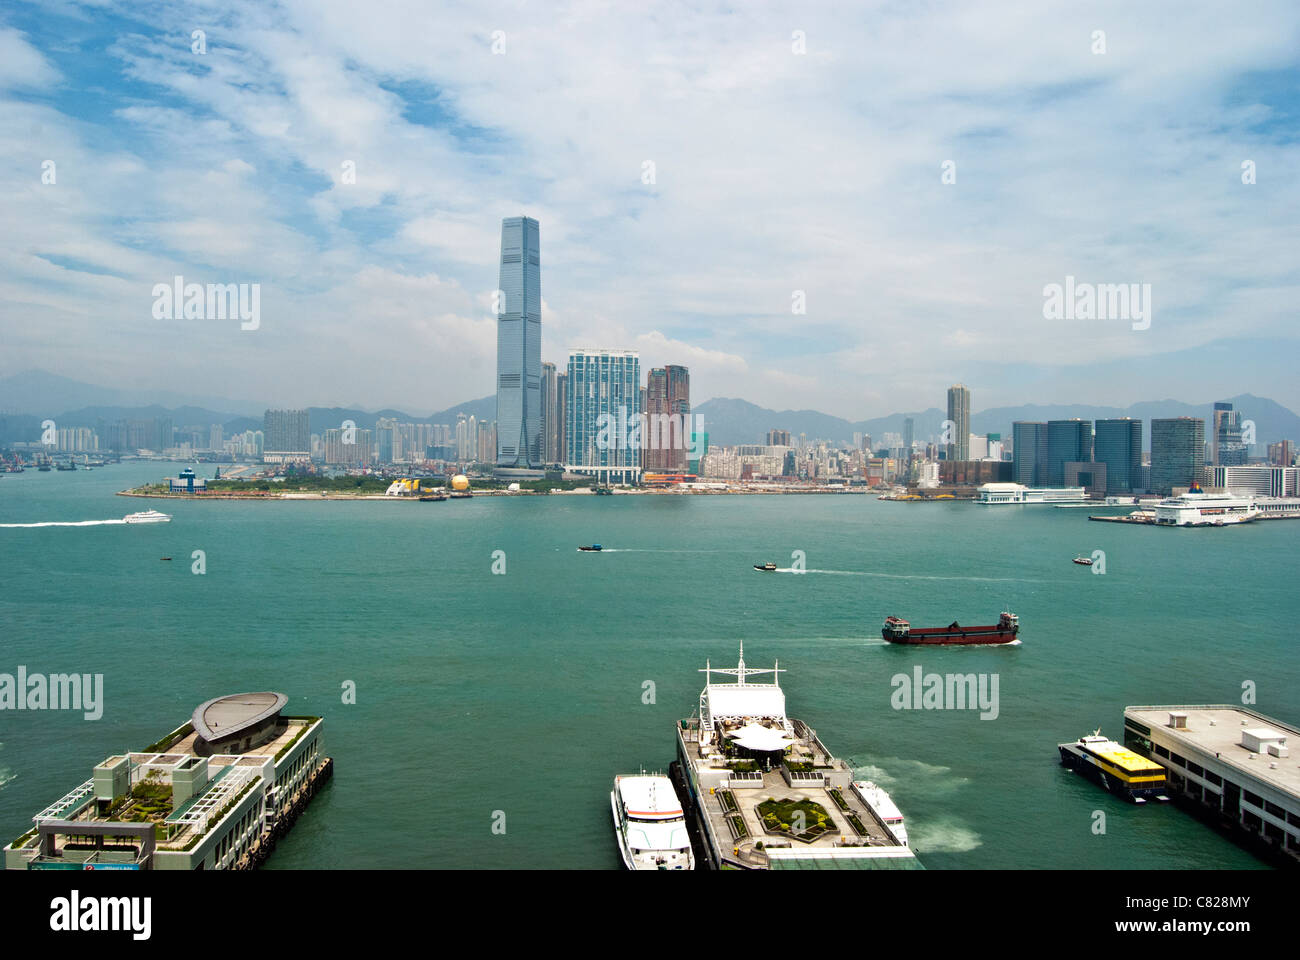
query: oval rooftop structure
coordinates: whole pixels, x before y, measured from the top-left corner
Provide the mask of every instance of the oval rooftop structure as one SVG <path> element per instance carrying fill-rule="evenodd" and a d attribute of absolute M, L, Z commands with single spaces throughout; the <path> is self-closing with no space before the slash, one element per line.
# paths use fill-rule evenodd
<path fill-rule="evenodd" d="M 276 715 L 288 702 L 287 696 L 278 692 L 265 691 L 222 696 L 205 702 L 196 708 L 192 716 L 192 723 L 196 732 L 203 740 L 212 741 L 229 738 L 249 729 Z"/>

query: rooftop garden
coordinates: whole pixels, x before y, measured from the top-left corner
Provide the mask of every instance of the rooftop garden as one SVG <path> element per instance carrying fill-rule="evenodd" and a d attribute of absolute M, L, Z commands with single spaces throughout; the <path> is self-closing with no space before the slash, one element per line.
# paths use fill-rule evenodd
<path fill-rule="evenodd" d="M 757 805 L 756 809 L 768 833 L 782 835 L 808 844 L 833 831 L 834 826 L 825 808 L 813 801 L 805 799 L 791 799 L 779 800 L 770 798 Z"/>

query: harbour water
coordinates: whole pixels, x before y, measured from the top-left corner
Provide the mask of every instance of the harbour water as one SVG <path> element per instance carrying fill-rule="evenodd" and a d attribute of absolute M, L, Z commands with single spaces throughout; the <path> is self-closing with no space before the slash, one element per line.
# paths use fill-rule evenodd
<path fill-rule="evenodd" d="M 618 868 L 607 797 L 616 773 L 666 769 L 673 756 L 673 721 L 695 709 L 705 660 L 733 667 L 740 639 L 751 667 L 780 658 L 790 714 L 811 723 L 831 749 L 887 789 L 906 815 L 913 845 L 927 868 L 1251 868 L 1263 863 L 1173 806 L 1131 807 L 1060 767 L 1055 745 L 1096 729 L 1119 738 L 1127 703 L 1241 703 L 1244 683 L 1253 683 L 1260 712 L 1300 720 L 1300 664 L 1292 637 L 1298 523 L 1261 523 L 1226 529 L 1174 530 L 1087 523 L 1087 511 L 945 503 L 886 503 L 869 496 L 671 497 L 489 497 L 433 503 L 140 501 L 114 492 L 166 474 L 165 463 L 127 463 L 84 473 L 28 473 L 0 477 L 0 525 L 105 520 L 153 506 L 174 516 L 171 524 L 0 528 L 0 671 L 103 673 L 104 717 L 89 722 L 78 712 L 0 711 L 0 834 L 8 841 L 29 828 L 31 815 L 89 777 L 91 766 L 111 753 L 140 748 L 186 720 L 197 703 L 219 694 L 273 688 L 291 697 L 286 713 L 323 715 L 336 775 L 267 862 L 271 868 Z M 979 710 L 894 710 L 892 676 L 922 672 L 997 675 L 998 717 L 982 721 Z M 1022 643 L 1011 647 L 918 649 L 884 644 L 879 625 L 891 613 L 921 625 L 994 622 L 1003 608 L 1020 614 Z M 790 569 L 794 550 L 805 553 L 807 573 L 758 573 L 752 565 L 769 560 Z M 1070 562 L 1104 550 L 1104 576 Z M 577 553 L 575 546 L 602 542 L 601 554 Z M 355 705 L 342 702 L 347 682 L 355 683 Z M 199 549 L 207 572 L 191 572 Z"/>

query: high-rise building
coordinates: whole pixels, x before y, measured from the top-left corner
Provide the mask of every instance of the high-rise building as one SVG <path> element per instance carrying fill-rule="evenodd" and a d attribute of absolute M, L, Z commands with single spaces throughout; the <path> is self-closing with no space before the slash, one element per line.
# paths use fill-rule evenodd
<path fill-rule="evenodd" d="M 772 446 L 791 446 L 791 436 L 789 430 L 772 429 L 767 432 L 767 445 Z"/>
<path fill-rule="evenodd" d="M 351 433 L 351 443 L 345 442 L 349 438 L 349 434 L 341 428 L 326 428 L 323 438 L 323 462 L 329 465 L 358 466 L 368 466 L 372 464 L 374 442 L 371 431 L 366 429 L 357 429 Z"/>
<path fill-rule="evenodd" d="M 540 467 L 544 454 L 542 440 L 540 274 L 539 223 L 528 216 L 503 219 L 499 284 L 497 358 L 497 434 L 496 463 L 499 467 L 527 469 Z"/>
<path fill-rule="evenodd" d="M 1242 438 L 1240 412 L 1234 410 L 1231 402 L 1216 402 L 1214 406 L 1210 440 L 1211 450 L 1210 465 L 1234 466 L 1245 465 L 1248 458 L 1248 452 Z"/>
<path fill-rule="evenodd" d="M 209 431 L 209 450 L 222 451 L 224 442 L 223 427 L 221 424 L 211 424 Z"/>
<path fill-rule="evenodd" d="M 914 419 L 909 417 L 904 419 L 903 436 L 903 458 L 909 463 L 913 455 L 914 433 Z"/>
<path fill-rule="evenodd" d="M 542 372 L 541 394 L 542 409 L 543 460 L 546 464 L 559 463 L 560 457 L 555 443 L 556 435 L 555 427 L 557 395 L 557 373 L 555 363 L 544 362 L 541 366 Z"/>
<path fill-rule="evenodd" d="M 948 420 L 952 421 L 950 442 L 947 448 L 946 460 L 965 461 L 969 459 L 970 405 L 970 390 L 959 382 L 948 389 L 947 400 Z"/>
<path fill-rule="evenodd" d="M 691 429 L 689 385 L 689 370 L 682 366 L 671 365 L 649 371 L 645 390 L 646 418 L 643 466 L 646 471 L 679 473 L 687 470 L 687 448 Z"/>
<path fill-rule="evenodd" d="M 1067 420 L 1054 420 L 1047 423 L 1047 470 L 1046 487 L 1065 487 L 1065 464 L 1072 462 L 1088 462 L 1092 460 L 1092 421 L 1075 418 Z"/>
<path fill-rule="evenodd" d="M 1016 421 L 1013 425 L 1013 481 L 1030 487 L 1047 487 L 1048 430 L 1048 425 L 1044 422 Z"/>
<path fill-rule="evenodd" d="M 563 463 L 566 457 L 566 409 L 567 387 L 568 380 L 567 373 L 556 372 L 556 389 L 555 416 L 551 439 L 555 453 L 554 463 Z"/>
<path fill-rule="evenodd" d="M 1194 482 L 1200 482 L 1204 467 L 1205 421 L 1199 418 L 1179 417 L 1151 420 L 1151 453 L 1150 486 L 1153 492 L 1162 496 L 1169 496 L 1175 487 L 1188 487 Z"/>
<path fill-rule="evenodd" d="M 265 463 L 281 463 L 310 460 L 310 438 L 308 410 L 268 410 L 264 413 L 264 439 L 262 456 Z"/>
<path fill-rule="evenodd" d="M 1106 495 L 1127 494 L 1141 488 L 1140 479 L 1142 460 L 1143 425 L 1141 420 L 1129 418 L 1097 419 L 1094 450 L 1094 461 L 1106 464 L 1106 478 L 1105 491 Z"/>
<path fill-rule="evenodd" d="M 640 444 L 631 442 L 630 432 L 638 414 L 640 388 L 639 354 L 634 351 L 612 350 L 576 350 L 569 354 L 565 401 L 566 465 L 572 468 L 615 468 L 596 471 L 586 470 L 613 482 L 631 482 L 640 471 Z"/>

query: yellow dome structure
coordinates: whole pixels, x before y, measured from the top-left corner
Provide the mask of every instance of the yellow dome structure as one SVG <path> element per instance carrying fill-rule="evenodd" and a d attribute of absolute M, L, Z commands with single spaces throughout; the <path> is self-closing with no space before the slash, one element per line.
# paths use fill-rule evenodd
<path fill-rule="evenodd" d="M 451 482 L 452 489 L 458 492 L 468 491 L 470 485 L 467 477 L 461 473 L 452 477 Z"/>

